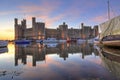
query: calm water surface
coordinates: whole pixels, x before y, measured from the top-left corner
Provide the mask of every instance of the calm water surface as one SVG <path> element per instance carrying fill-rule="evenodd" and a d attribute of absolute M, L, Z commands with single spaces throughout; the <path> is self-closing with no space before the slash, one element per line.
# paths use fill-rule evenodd
<path fill-rule="evenodd" d="M 50 44 L 40 45 L 40 44 L 20 45 L 15 45 L 10 43 L 7 48 L 0 48 L 0 80 L 120 80 L 120 57 L 116 55 L 118 55 L 119 51 L 115 50 L 116 51 L 113 50 L 104 48 L 102 49 L 96 46 L 94 46 L 91 44 L 85 44 L 87 43 L 79 44 L 55 44 L 57 43 L 52 44 L 48 43 Z M 113 55 L 108 53 L 115 53 L 117 54 L 113 56 L 111 56 Z"/>

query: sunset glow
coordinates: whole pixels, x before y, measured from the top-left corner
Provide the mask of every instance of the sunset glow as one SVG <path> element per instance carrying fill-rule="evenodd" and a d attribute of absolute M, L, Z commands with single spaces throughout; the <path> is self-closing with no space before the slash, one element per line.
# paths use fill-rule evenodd
<path fill-rule="evenodd" d="M 82 22 L 88 25 L 92 26 L 97 25 L 107 20 L 108 20 L 107 15 L 107 0 L 90 0 L 88 3 L 88 0 L 51 0 L 14 0 L 11 1 L 7 0 L 2 0 L 2 1 L 0 4 L 0 27 L 1 25 L 0 34 L 0 39 L 7 40 L 13 40 L 14 38 L 14 18 L 18 18 L 20 20 L 24 18 L 28 19 L 27 20 L 27 26 L 30 27 L 31 27 L 31 19 L 33 16 L 37 18 L 37 21 L 41 22 L 45 22 L 46 28 L 57 28 L 61 23 L 65 22 L 67 23 L 69 28 L 73 27 L 74 28 L 79 28 L 79 27 Z M 115 1 L 114 0 L 110 0 L 111 10 L 111 17 L 118 16 L 120 13 L 119 9 L 120 9 L 119 5 L 120 1 L 119 0 Z"/>

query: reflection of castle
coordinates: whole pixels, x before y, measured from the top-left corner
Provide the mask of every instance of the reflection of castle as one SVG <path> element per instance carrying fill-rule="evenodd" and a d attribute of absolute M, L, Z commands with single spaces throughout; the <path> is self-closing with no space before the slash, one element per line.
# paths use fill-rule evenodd
<path fill-rule="evenodd" d="M 24 18 L 22 22 L 21 20 L 21 24 L 18 24 L 18 20 L 19 19 L 15 18 L 15 39 L 17 39 L 15 40 L 24 38 L 29 39 L 44 39 L 49 37 L 53 37 L 59 39 L 64 39 L 79 38 L 86 38 L 84 39 L 89 38 L 96 37 L 98 34 L 98 26 L 94 26 L 93 30 L 90 26 L 84 26 L 83 23 L 81 25 L 82 29 L 72 29 L 74 28 L 68 29 L 68 25 L 66 24 L 65 23 L 65 22 L 56 29 L 49 29 L 45 28 L 45 23 L 41 22 L 36 22 L 36 20 L 34 16 L 32 19 L 32 28 L 27 28 L 26 24 L 26 20 Z"/>
<path fill-rule="evenodd" d="M 65 61 L 69 56 L 69 54 L 76 54 L 81 53 L 82 55 L 83 60 L 86 55 L 90 55 L 92 54 L 93 46 L 86 44 L 79 45 L 75 44 L 60 44 L 56 46 L 58 47 L 51 48 L 47 48 L 43 45 L 37 44 L 39 45 L 35 44 L 35 45 L 31 45 L 26 47 L 22 47 L 17 45 L 15 47 L 15 65 L 17 66 L 20 59 L 21 59 L 23 64 L 27 64 L 27 56 L 32 56 L 32 62 L 33 66 L 36 66 L 36 62 L 39 61 L 45 61 L 46 59 L 46 57 L 45 56 L 49 54 L 58 54 L 61 59 L 62 57 Z"/>
<path fill-rule="evenodd" d="M 44 61 L 45 59 L 45 51 L 43 47 L 43 45 L 34 45 L 25 47 L 16 45 L 15 48 L 15 63 L 16 67 L 18 64 L 18 60 L 21 59 L 23 64 L 24 64 L 28 63 L 26 61 L 26 59 L 28 55 L 31 56 L 32 56 L 33 62 L 33 66 L 36 66 L 36 61 Z"/>

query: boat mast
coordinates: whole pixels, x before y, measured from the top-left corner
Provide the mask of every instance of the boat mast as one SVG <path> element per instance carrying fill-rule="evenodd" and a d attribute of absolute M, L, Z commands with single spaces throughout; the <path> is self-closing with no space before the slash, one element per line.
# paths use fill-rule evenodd
<path fill-rule="evenodd" d="M 108 1 L 108 20 L 110 20 L 110 7 L 109 0 Z"/>

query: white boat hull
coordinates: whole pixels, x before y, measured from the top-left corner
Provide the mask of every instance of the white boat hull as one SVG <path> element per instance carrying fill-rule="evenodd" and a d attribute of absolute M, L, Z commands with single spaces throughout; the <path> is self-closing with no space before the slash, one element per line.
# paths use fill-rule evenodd
<path fill-rule="evenodd" d="M 47 40 L 43 40 L 43 43 L 57 43 L 59 41 L 55 39 L 57 38 L 47 38 Z"/>
<path fill-rule="evenodd" d="M 59 40 L 60 43 L 62 43 L 66 42 L 66 40 Z"/>
<path fill-rule="evenodd" d="M 59 41 L 57 40 L 43 40 L 43 43 L 57 43 Z"/>
<path fill-rule="evenodd" d="M 59 44 L 57 43 L 44 43 L 47 47 L 48 48 L 53 48 L 57 46 Z"/>
<path fill-rule="evenodd" d="M 88 41 L 84 39 L 80 39 L 76 41 L 79 43 L 82 43 Z"/>

